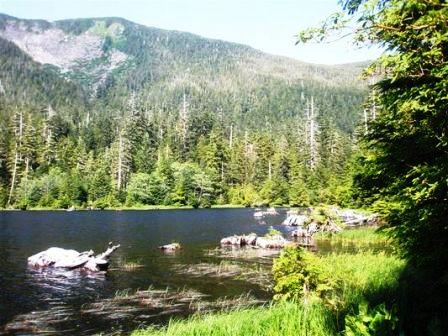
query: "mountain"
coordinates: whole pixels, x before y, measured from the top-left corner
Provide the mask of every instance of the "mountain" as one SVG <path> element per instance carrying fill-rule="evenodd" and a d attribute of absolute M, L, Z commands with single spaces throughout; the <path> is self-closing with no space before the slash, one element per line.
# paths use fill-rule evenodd
<path fill-rule="evenodd" d="M 9 202 L 22 176 L 45 174 L 54 166 L 64 171 L 73 168 L 73 162 L 66 162 L 64 148 L 56 148 L 59 143 L 67 144 L 96 160 L 117 156 L 123 136 L 130 141 L 134 127 L 146 125 L 139 135 L 146 138 L 146 149 L 139 153 L 130 149 L 126 176 L 121 176 L 123 167 L 115 167 L 112 162 L 107 169 L 121 190 L 122 177 L 126 185 L 131 175 L 142 171 L 151 172 L 162 148 L 169 147 L 174 159 L 180 162 L 201 162 L 200 144 L 203 138 L 219 132 L 220 142 L 245 144 L 245 155 L 252 153 L 254 158 L 261 158 L 262 139 L 267 138 L 271 149 L 264 154 L 297 140 L 305 146 L 310 142 L 308 138 L 298 139 L 307 134 L 311 118 L 316 126 L 316 151 L 333 153 L 334 149 L 325 147 L 331 133 L 343 143 L 346 160 L 362 109 L 367 86 L 358 78 L 365 63 L 330 66 L 310 64 L 284 57 L 270 55 L 244 45 L 205 38 L 189 33 L 147 27 L 119 18 L 98 18 L 55 21 L 25 20 L 0 14 L 0 125 L 5 131 L 0 139 L 0 173 L 4 191 L 9 190 Z M 224 189 L 230 185 L 252 183 L 259 186 L 271 171 L 269 160 L 265 157 L 261 168 L 246 169 L 245 175 L 222 183 Z M 28 122 L 30 139 L 36 139 L 37 152 L 28 157 L 24 154 L 22 133 Z M 143 140 L 136 136 L 130 148 Z"/>
<path fill-rule="evenodd" d="M 338 125 L 346 131 L 352 131 L 358 117 L 360 104 L 364 93 L 363 86 L 357 79 L 364 64 L 360 63 L 335 66 L 312 65 L 283 57 L 269 55 L 243 45 L 204 38 L 192 34 L 146 27 L 118 18 L 81 19 L 50 22 L 39 20 L 23 20 L 1 14 L 0 19 L 0 47 L 2 51 L 2 86 L 6 96 L 13 100 L 26 98 L 39 101 L 41 105 L 51 104 L 64 109 L 66 104 L 102 103 L 106 106 L 117 108 L 124 106 L 133 92 L 150 102 L 155 109 L 178 109 L 184 92 L 188 95 L 190 107 L 199 110 L 207 109 L 215 112 L 222 109 L 226 117 L 252 127 L 265 127 L 259 123 L 267 117 L 269 124 L 303 112 L 306 98 L 313 94 L 323 114 L 335 114 L 334 106 L 338 106 L 337 115 L 333 116 Z"/>

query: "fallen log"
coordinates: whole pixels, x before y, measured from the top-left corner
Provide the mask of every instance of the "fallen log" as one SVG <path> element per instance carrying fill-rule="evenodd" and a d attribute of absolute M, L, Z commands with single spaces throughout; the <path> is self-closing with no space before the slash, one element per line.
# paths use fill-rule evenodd
<path fill-rule="evenodd" d="M 70 250 L 56 247 L 52 247 L 46 250 L 29 257 L 28 260 L 28 265 L 33 267 L 44 268 L 55 268 L 76 269 L 80 269 L 95 272 L 102 271 L 106 271 L 110 263 L 110 255 L 121 245 L 112 245 L 111 241 L 106 251 L 95 256 L 92 250 L 83 252 L 79 252 L 75 250 Z"/>

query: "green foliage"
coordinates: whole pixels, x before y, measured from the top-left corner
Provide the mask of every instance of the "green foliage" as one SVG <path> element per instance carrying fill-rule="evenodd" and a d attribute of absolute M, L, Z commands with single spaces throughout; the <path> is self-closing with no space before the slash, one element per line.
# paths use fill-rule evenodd
<path fill-rule="evenodd" d="M 380 79 L 371 87 L 371 95 L 366 107 L 374 113 L 367 125 L 363 145 L 363 154 L 359 159 L 354 181 L 354 194 L 360 202 L 378 209 L 384 214 L 390 232 L 401 252 L 421 274 L 431 274 L 434 285 L 440 293 L 446 293 L 447 268 L 443 266 L 448 263 L 448 232 L 446 228 L 448 213 L 447 199 L 448 189 L 448 164 L 447 155 L 448 149 L 446 99 L 448 92 L 447 66 L 448 38 L 448 9 L 445 1 L 397 0 L 346 0 L 341 2 L 347 14 L 326 22 L 320 30 L 310 30 L 301 35 L 302 40 L 321 39 L 330 31 L 339 30 L 351 21 L 357 20 L 355 35 L 360 42 L 379 43 L 388 51 L 367 69 L 366 76 L 376 76 L 381 68 Z M 414 300 L 413 317 L 406 317 L 410 322 L 407 331 L 411 334 L 431 334 L 431 324 L 437 324 L 437 330 L 448 331 L 448 324 L 445 317 L 448 313 L 446 302 L 437 301 L 432 308 L 432 314 L 427 313 L 424 302 L 433 298 L 423 297 Z M 422 315 L 428 318 L 422 323 Z"/>
<path fill-rule="evenodd" d="M 253 185 L 247 183 L 247 185 L 232 187 L 229 190 L 229 199 L 231 204 L 241 204 L 245 206 L 249 206 L 258 205 L 261 203 L 260 198 L 258 194 Z"/>
<path fill-rule="evenodd" d="M 276 293 L 274 298 L 278 300 L 295 299 L 299 299 L 315 293 L 320 294 L 327 286 L 318 265 L 319 258 L 315 255 L 304 250 L 292 247 L 288 247 L 283 250 L 279 258 L 274 260 L 273 271 L 275 284 L 274 289 Z"/>
<path fill-rule="evenodd" d="M 373 308 L 374 309 L 369 309 L 367 302 L 361 302 L 358 307 L 358 311 L 356 315 L 347 315 L 345 318 L 345 335 L 350 336 L 393 336 L 398 334 L 398 319 L 395 313 L 385 307 L 384 303 Z"/>
<path fill-rule="evenodd" d="M 103 197 L 96 199 L 93 203 L 93 208 L 103 210 L 109 207 L 110 207 L 110 202 L 108 197 L 103 196 Z"/>
<path fill-rule="evenodd" d="M 157 196 L 158 195 L 154 195 L 154 188 L 158 185 L 154 185 L 154 181 L 149 174 L 143 173 L 136 173 L 131 176 L 129 184 L 127 188 L 127 195 L 126 204 L 156 204 L 154 201 Z"/>
<path fill-rule="evenodd" d="M 393 256 L 382 253 L 376 253 L 367 251 L 350 254 L 345 253 L 339 254 L 335 253 L 319 256 L 305 250 L 293 248 L 286 248 L 274 263 L 273 270 L 275 285 L 276 299 L 290 299 L 295 298 L 318 297 L 329 306 L 337 310 L 346 309 L 364 299 L 372 300 L 376 305 L 387 299 L 391 299 L 387 295 L 394 292 L 398 285 L 399 274 L 404 265 L 403 261 Z M 377 295 L 382 292 L 383 297 Z"/>
<path fill-rule="evenodd" d="M 171 198 L 174 204 L 183 205 L 192 205 L 193 207 L 197 207 L 201 205 L 209 206 L 214 196 L 214 188 L 213 183 L 208 175 L 201 170 L 197 164 L 191 163 L 182 163 L 184 164 L 174 163 L 172 167 L 174 179 L 175 181 Z"/>

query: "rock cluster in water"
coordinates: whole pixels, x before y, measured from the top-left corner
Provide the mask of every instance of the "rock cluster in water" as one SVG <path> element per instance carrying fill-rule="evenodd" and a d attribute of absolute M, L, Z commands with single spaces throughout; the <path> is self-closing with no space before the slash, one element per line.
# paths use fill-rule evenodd
<path fill-rule="evenodd" d="M 221 239 L 221 245 L 228 246 L 236 246 L 240 247 L 245 246 L 250 246 L 262 248 L 282 248 L 287 244 L 287 240 L 283 238 L 280 234 L 276 234 L 263 237 L 259 237 L 255 234 L 251 234 L 247 235 L 239 235 L 241 236 L 236 235 L 228 237 Z"/>

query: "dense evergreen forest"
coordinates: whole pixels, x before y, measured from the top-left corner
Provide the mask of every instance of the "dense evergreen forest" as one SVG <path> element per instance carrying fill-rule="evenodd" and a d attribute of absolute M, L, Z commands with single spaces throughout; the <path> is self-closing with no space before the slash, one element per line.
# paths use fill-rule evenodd
<path fill-rule="evenodd" d="M 364 104 L 367 87 L 358 77 L 364 64 L 321 66 L 265 54 L 246 46 L 202 38 L 191 34 L 145 27 L 117 18 L 68 20 L 51 23 L 38 20 L 22 20 L 1 14 L 0 24 L 0 206 L 20 208 L 116 207 L 149 205 L 200 206 L 205 207 L 218 204 L 263 205 L 303 205 L 319 202 L 347 202 L 350 198 L 350 168 L 358 134 L 365 129 L 356 125 L 374 117 L 374 107 Z"/>

